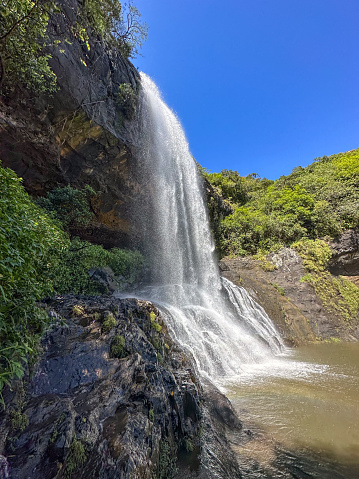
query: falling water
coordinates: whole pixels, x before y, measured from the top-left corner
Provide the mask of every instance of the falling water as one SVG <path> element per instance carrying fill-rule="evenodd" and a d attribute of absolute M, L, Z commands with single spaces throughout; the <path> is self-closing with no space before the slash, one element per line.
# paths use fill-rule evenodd
<path fill-rule="evenodd" d="M 137 155 L 140 166 L 145 193 L 140 212 L 142 239 L 150 265 L 150 285 L 137 292 L 137 296 L 155 302 L 164 313 L 171 334 L 179 344 L 193 355 L 199 371 L 214 381 L 220 377 L 232 377 L 240 373 L 243 365 L 265 362 L 283 349 L 282 340 L 264 310 L 249 297 L 245 290 L 220 277 L 214 252 L 214 243 L 210 232 L 208 215 L 203 195 L 203 188 L 197 166 L 190 152 L 184 132 L 176 116 L 163 101 L 157 88 L 148 76 L 141 73 L 142 88 L 140 106 L 139 145 Z"/>

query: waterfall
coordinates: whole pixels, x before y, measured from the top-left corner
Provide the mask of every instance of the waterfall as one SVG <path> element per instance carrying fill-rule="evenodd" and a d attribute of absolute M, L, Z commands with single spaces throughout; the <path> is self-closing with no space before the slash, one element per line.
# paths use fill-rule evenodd
<path fill-rule="evenodd" d="M 265 362 L 283 350 L 283 342 L 265 311 L 250 298 L 244 289 L 236 286 L 226 279 L 221 279 L 215 256 L 215 249 L 209 226 L 209 220 L 203 193 L 203 187 L 196 163 L 190 153 L 188 144 L 179 120 L 162 99 L 156 86 L 148 76 L 141 73 L 142 88 L 140 102 L 138 137 L 136 155 L 144 187 L 143 200 L 137 212 L 141 222 L 139 228 L 150 265 L 149 285 L 136 292 L 137 297 L 153 301 L 165 316 L 167 325 L 173 338 L 194 357 L 199 372 L 218 384 L 218 377 L 232 377 L 240 373 L 243 365 Z"/>

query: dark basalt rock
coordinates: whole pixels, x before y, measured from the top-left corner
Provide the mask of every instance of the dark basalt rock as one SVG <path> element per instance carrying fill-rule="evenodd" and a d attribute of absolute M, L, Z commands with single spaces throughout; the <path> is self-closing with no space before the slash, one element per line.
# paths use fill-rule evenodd
<path fill-rule="evenodd" d="M 14 383 L 13 391 L 5 390 L 6 412 L 0 415 L 0 458 L 1 476 L 19 479 L 59 479 L 71 477 L 91 479 L 170 478 L 177 472 L 177 477 L 220 478 L 240 478 L 235 456 L 229 445 L 227 431 L 241 431 L 241 425 L 234 413 L 228 400 L 211 384 L 201 386 L 190 362 L 171 340 L 156 308 L 150 303 L 133 299 L 123 300 L 107 297 L 90 298 L 67 296 L 58 298 L 49 304 L 51 315 L 57 322 L 42 340 L 43 353 L 27 381 Z M 121 359 L 115 358 L 112 346 L 118 336 L 124 337 L 124 348 L 116 353 Z M 156 313 L 156 320 L 163 326 L 160 333 L 153 329 L 150 317 L 150 311 Z M 104 321 L 111 317 L 114 325 L 112 329 L 104 328 Z"/>
<path fill-rule="evenodd" d="M 333 250 L 333 256 L 329 265 L 329 269 L 332 274 L 350 276 L 359 276 L 359 233 L 355 230 L 347 230 L 337 239 L 330 244 Z"/>

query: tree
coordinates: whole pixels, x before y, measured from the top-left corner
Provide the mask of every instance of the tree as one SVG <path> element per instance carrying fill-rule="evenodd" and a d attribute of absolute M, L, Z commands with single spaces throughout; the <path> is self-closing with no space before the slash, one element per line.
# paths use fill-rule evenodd
<path fill-rule="evenodd" d="M 56 90 L 56 76 L 49 67 L 48 63 L 49 55 L 42 52 L 42 47 L 47 35 L 47 27 L 50 14 L 55 10 L 55 3 L 50 0 L 4 0 L 0 6 L 0 86 L 3 84 L 9 86 L 13 84 L 22 83 L 28 88 L 36 92 L 52 92 Z"/>
<path fill-rule="evenodd" d="M 138 48 L 142 46 L 147 37 L 148 27 L 146 24 L 141 22 L 141 15 L 137 8 L 132 3 L 126 4 L 124 9 L 118 0 L 105 0 L 101 2 L 97 0 L 85 0 L 83 6 L 83 12 L 90 28 L 98 34 L 111 45 L 119 49 L 124 56 L 133 58 L 138 52 Z"/>

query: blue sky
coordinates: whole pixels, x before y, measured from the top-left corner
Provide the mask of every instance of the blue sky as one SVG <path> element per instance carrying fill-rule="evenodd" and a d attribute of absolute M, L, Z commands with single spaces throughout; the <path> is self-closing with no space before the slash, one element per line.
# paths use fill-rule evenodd
<path fill-rule="evenodd" d="M 159 87 L 166 102 L 177 114 L 186 132 L 192 154 L 201 165 L 213 171 L 232 169 L 243 175 L 255 172 L 264 177 L 274 179 L 283 174 L 289 174 L 295 166 L 309 164 L 316 157 L 359 148 L 359 0 L 133 0 L 149 27 L 149 36 L 141 51 L 142 55 L 133 61 L 134 65 L 152 77 Z"/>

